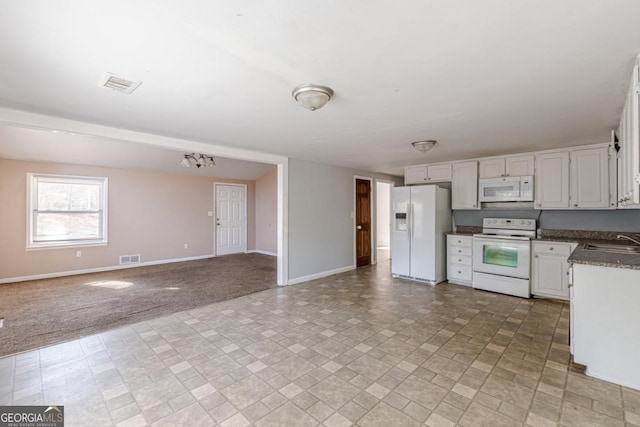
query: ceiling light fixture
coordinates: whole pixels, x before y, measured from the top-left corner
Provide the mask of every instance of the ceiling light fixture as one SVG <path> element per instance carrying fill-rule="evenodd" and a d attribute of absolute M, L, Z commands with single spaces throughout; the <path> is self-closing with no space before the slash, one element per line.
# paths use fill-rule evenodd
<path fill-rule="evenodd" d="M 216 165 L 214 158 L 210 156 L 202 154 L 190 153 L 192 154 L 185 154 L 183 160 L 182 158 L 181 165 L 184 167 L 189 167 L 194 166 L 198 168 L 207 167 L 212 167 Z"/>
<path fill-rule="evenodd" d="M 434 146 L 437 142 L 436 140 L 423 140 L 425 141 L 420 141 L 412 142 L 411 144 L 414 148 L 423 153 L 425 153 L 433 148 Z"/>
<path fill-rule="evenodd" d="M 334 91 L 329 87 L 312 84 L 305 84 L 298 86 L 292 91 L 292 95 L 297 102 L 304 107 L 312 111 L 322 108 L 334 95 Z"/>

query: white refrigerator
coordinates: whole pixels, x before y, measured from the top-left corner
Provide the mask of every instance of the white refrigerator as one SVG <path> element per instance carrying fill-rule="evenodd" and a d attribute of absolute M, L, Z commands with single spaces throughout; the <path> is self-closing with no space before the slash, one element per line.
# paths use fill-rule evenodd
<path fill-rule="evenodd" d="M 452 227 L 450 190 L 433 185 L 417 185 L 419 186 L 397 187 L 393 189 L 393 208 L 391 246 L 392 262 L 392 276 L 406 278 L 434 284 L 444 281 L 446 277 L 446 234 L 450 232 Z"/>

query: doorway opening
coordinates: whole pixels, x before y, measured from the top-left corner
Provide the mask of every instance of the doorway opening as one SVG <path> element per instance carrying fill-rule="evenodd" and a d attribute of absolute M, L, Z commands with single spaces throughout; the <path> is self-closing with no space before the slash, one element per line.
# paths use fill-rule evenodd
<path fill-rule="evenodd" d="M 376 180 L 376 263 L 389 261 L 391 257 L 391 202 L 393 183 L 391 182 Z"/>

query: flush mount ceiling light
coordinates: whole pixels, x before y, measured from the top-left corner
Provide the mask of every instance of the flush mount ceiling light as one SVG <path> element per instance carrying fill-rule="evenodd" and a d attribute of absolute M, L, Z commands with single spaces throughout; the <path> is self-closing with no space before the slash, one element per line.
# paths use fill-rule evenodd
<path fill-rule="evenodd" d="M 210 156 L 202 154 L 190 153 L 192 154 L 185 154 L 183 159 L 180 164 L 184 167 L 189 167 L 194 166 L 198 168 L 207 167 L 212 167 L 216 165 L 214 158 Z"/>
<path fill-rule="evenodd" d="M 420 141 L 412 142 L 411 144 L 414 148 L 423 153 L 425 153 L 433 148 L 434 146 L 437 142 L 436 140 L 423 140 L 425 141 Z"/>
<path fill-rule="evenodd" d="M 297 102 L 304 107 L 312 111 L 320 109 L 332 98 L 334 94 L 333 90 L 329 87 L 311 84 L 304 84 L 297 87 L 292 91 L 292 95 Z"/>

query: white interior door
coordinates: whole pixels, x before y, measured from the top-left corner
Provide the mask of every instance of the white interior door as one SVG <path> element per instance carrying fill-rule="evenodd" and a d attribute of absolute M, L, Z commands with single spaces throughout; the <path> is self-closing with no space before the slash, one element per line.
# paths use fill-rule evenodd
<path fill-rule="evenodd" d="M 245 226 L 245 206 L 246 190 L 244 186 L 215 184 L 216 208 L 216 255 L 223 255 L 244 252 L 246 247 Z"/>

